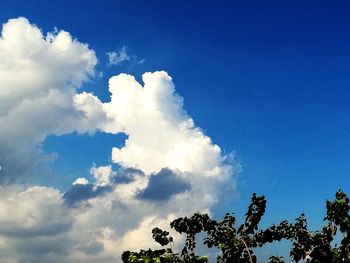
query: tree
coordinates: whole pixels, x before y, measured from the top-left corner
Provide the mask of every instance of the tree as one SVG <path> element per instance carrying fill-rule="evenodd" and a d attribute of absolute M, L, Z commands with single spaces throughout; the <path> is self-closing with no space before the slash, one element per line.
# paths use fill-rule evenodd
<path fill-rule="evenodd" d="M 318 263 L 330 262 L 335 263 L 350 263 L 350 219 L 349 212 L 350 208 L 349 203 L 349 199 L 345 193 L 340 189 L 335 195 L 335 200 L 326 202 L 327 213 L 324 221 L 326 222 L 322 229 L 317 231 L 309 231 L 307 228 L 307 221 L 303 215 L 297 219 L 297 223 L 291 231 L 291 238 L 293 242 L 290 254 L 291 258 L 296 262 L 302 259 L 306 260 L 307 262 Z M 332 244 L 338 232 L 340 235 L 340 244 Z"/>
<path fill-rule="evenodd" d="M 349 199 L 343 191 L 339 190 L 335 196 L 335 200 L 326 202 L 327 213 L 324 219 L 326 223 L 320 231 L 308 231 L 307 226 L 307 221 L 303 213 L 292 224 L 285 220 L 266 229 L 260 230 L 258 226 L 266 208 L 266 201 L 264 196 L 253 195 L 245 217 L 245 222 L 236 228 L 236 219 L 233 214 L 227 213 L 221 221 L 212 220 L 207 214 L 196 213 L 190 217 L 181 217 L 169 223 L 172 229 L 186 236 L 185 244 L 180 254 L 173 252 L 171 248 L 156 250 L 142 250 L 138 252 L 125 251 L 122 256 L 123 263 L 130 263 L 142 262 L 149 263 L 158 262 L 191 263 L 208 262 L 208 257 L 195 255 L 196 241 L 196 235 L 202 232 L 206 234 L 203 242 L 208 248 L 217 247 L 222 253 L 217 259 L 217 263 L 256 263 L 257 259 L 254 252 L 254 248 L 261 247 L 265 244 L 286 239 L 292 242 L 290 257 L 295 262 L 302 260 L 312 263 L 350 263 L 350 232 Z M 158 228 L 154 228 L 152 232 L 154 240 L 162 246 L 166 246 L 174 240 L 169 233 Z M 284 263 L 283 257 L 271 256 L 269 263 Z M 340 245 L 332 245 L 338 230 L 342 236 Z"/>

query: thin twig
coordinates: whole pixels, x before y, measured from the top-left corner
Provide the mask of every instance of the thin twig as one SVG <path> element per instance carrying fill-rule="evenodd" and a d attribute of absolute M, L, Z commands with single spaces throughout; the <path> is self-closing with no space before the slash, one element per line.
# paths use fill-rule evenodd
<path fill-rule="evenodd" d="M 248 247 L 246 243 L 243 239 L 240 239 L 245 246 L 246 249 L 248 253 L 250 260 L 251 263 L 254 263 L 251 255 Z"/>

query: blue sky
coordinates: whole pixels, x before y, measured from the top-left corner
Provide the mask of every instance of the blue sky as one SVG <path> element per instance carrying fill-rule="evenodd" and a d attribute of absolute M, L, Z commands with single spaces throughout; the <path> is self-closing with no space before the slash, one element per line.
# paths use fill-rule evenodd
<path fill-rule="evenodd" d="M 108 102 L 110 98 L 107 83 L 112 76 L 124 73 L 132 75 L 140 82 L 142 73 L 164 70 L 171 76 L 178 94 L 184 98 L 184 108 L 195 124 L 221 148 L 223 157 L 232 153 L 241 167 L 241 171 L 232 175 L 236 185 L 235 190 L 209 207 L 219 215 L 226 211 L 243 213 L 252 193 L 265 194 L 269 203 L 264 224 L 295 218 L 304 211 L 314 228 L 322 224 L 325 200 L 331 197 L 339 187 L 349 192 L 350 153 L 349 86 L 350 4 L 345 1 L 241 1 L 178 1 L 174 2 L 150 1 L 38 1 L 34 4 L 26 1 L 4 1 L 0 2 L 0 21 L 4 24 L 11 18 L 24 17 L 42 29 L 43 35 L 56 29 L 67 31 L 81 43 L 87 43 L 90 50 L 94 50 L 98 63 L 94 67 L 95 75 L 80 85 L 77 92 L 92 92 L 102 102 Z M 93 182 L 93 175 L 89 172 L 92 166 L 97 167 L 111 165 L 118 170 L 118 164 L 112 161 L 111 152 L 112 147 L 123 147 L 126 135 L 99 131 L 81 134 L 66 132 L 61 136 L 47 132 L 44 139 L 39 142 L 43 153 L 56 153 L 55 161 L 36 170 L 35 175 L 19 179 L 27 185 L 41 185 L 58 189 L 61 194 L 68 191 L 76 178 L 84 177 Z M 129 59 L 110 66 L 106 52 L 121 52 L 124 47 Z M 0 90 L 8 87 L 0 85 Z"/>

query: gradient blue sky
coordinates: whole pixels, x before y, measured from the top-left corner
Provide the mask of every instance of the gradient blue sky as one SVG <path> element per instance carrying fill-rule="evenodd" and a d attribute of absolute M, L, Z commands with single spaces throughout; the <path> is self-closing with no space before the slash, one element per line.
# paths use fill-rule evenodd
<path fill-rule="evenodd" d="M 285 219 L 293 219 L 305 211 L 312 227 L 318 227 L 322 222 L 325 200 L 332 197 L 336 190 L 341 188 L 350 194 L 350 121 L 349 87 L 350 81 L 349 67 L 350 57 L 350 3 L 345 1 L 99 1 L 13 1 L 1 0 L 0 5 L 0 22 L 5 23 L 8 19 L 24 16 L 47 32 L 55 28 L 67 30 L 81 42 L 88 43 L 90 48 L 94 49 L 99 60 L 97 68 L 104 76 L 84 85 L 84 90 L 92 91 L 104 102 L 110 97 L 105 85 L 111 76 L 124 72 L 131 74 L 140 79 L 142 73 L 147 71 L 166 70 L 172 77 L 178 93 L 184 97 L 184 108 L 199 126 L 227 153 L 233 152 L 242 166 L 235 195 L 226 198 L 233 201 L 223 207 L 218 207 L 218 211 L 243 212 L 253 191 L 267 196 L 268 208 L 264 222 L 269 223 Z M 88 135 L 67 135 L 59 137 L 51 136 L 44 143 L 43 148 L 49 152 L 57 152 L 59 157 L 55 164 L 55 171 L 60 177 L 55 180 L 43 180 L 41 184 L 53 184 L 63 191 L 67 190 L 74 178 L 87 175 L 92 163 L 104 166 L 110 156 L 110 147 L 123 144 L 124 137 L 98 133 L 93 138 Z M 108 68 L 106 52 L 118 50 L 124 46 L 129 54 L 135 56 L 135 61 L 128 61 Z"/>

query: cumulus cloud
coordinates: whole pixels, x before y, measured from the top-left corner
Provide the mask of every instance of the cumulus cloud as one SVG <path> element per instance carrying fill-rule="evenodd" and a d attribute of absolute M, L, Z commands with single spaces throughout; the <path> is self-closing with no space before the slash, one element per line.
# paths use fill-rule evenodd
<path fill-rule="evenodd" d="M 155 246 L 150 234 L 153 226 L 159 226 L 169 230 L 169 222 L 176 217 L 190 214 L 196 211 L 210 212 L 220 198 L 234 189 L 235 181 L 232 175 L 236 168 L 230 161 L 202 130 L 195 126 L 194 122 L 183 108 L 183 98 L 176 93 L 171 77 L 164 71 L 143 74 L 144 86 L 137 82 L 133 76 L 122 74 L 111 78 L 109 82 L 109 89 L 111 93 L 111 101 L 102 104 L 102 108 L 110 118 L 110 122 L 105 127 L 105 131 L 124 132 L 128 137 L 124 146 L 112 149 L 112 161 L 120 167 L 114 170 L 111 165 L 92 168 L 90 172 L 95 180 L 92 184 L 79 186 L 89 188 L 92 194 L 82 198 L 72 198 L 79 201 L 75 207 L 80 212 L 76 214 L 74 233 L 81 235 L 81 230 L 89 227 L 90 231 L 86 238 L 79 239 L 103 244 L 104 251 L 94 255 L 94 259 L 99 260 L 108 255 L 117 261 L 123 250 L 146 248 Z M 109 190 L 96 194 L 101 187 Z M 85 191 L 79 191 L 80 195 Z"/>
<path fill-rule="evenodd" d="M 82 43 L 75 39 L 67 32 L 62 30 L 57 32 L 44 34 L 37 26 L 32 24 L 25 18 L 12 19 L 3 25 L 0 41 L 0 128 L 0 183 L 8 183 L 31 172 L 34 165 L 43 160 L 42 152 L 39 147 L 49 133 L 58 135 L 75 131 L 82 132 L 93 132 L 106 117 L 98 106 L 94 96 L 86 93 L 78 94 L 77 89 L 85 82 L 94 76 L 97 59 L 93 50 L 89 49 L 88 45 Z"/>
<path fill-rule="evenodd" d="M 56 189 L 44 187 L 32 187 L 25 189 L 22 187 L 16 186 L 6 187 L 2 186 L 0 189 L 0 262 L 59 262 L 60 253 L 69 253 L 70 249 L 70 240 L 68 236 L 73 224 L 74 219 L 71 211 L 65 208 L 60 192 Z"/>
<path fill-rule="evenodd" d="M 90 183 L 84 178 L 76 178 L 70 189 L 63 194 L 56 191 L 54 204 L 50 204 L 59 213 L 68 213 L 67 219 L 73 219 L 62 226 L 53 224 L 52 228 L 57 230 L 48 238 L 45 231 L 25 238 L 25 234 L 10 237 L 13 243 L 9 243 L 9 232 L 4 230 L 0 233 L 20 260 L 28 255 L 24 248 L 34 243 L 43 250 L 32 252 L 33 262 L 35 257 L 43 262 L 47 261 L 54 262 L 54 255 L 61 254 L 59 262 L 120 262 L 120 255 L 124 250 L 154 247 L 150 231 L 155 225 L 169 230 L 169 222 L 176 217 L 190 214 L 196 211 L 210 212 L 222 195 L 234 189 L 234 181 L 232 174 L 235 168 L 221 152 L 220 148 L 212 142 L 194 122 L 183 109 L 183 100 L 176 92 L 171 78 L 165 71 L 143 74 L 144 86 L 138 83 L 132 76 L 124 74 L 110 78 L 109 85 L 111 100 L 103 104 L 96 96 L 85 93 L 79 94 L 90 98 L 79 100 L 80 109 L 87 117 L 96 107 L 109 118 L 99 130 L 115 133 L 122 132 L 128 136 L 124 146 L 112 149 L 112 160 L 119 168 L 113 169 L 111 164 L 99 167 L 92 167 L 90 172 L 94 180 Z M 40 221 L 41 210 L 46 207 L 39 207 L 32 212 L 34 220 Z M 55 191 L 54 189 L 41 188 L 42 204 L 46 203 L 45 193 Z M 27 195 L 28 202 L 37 202 L 37 198 Z M 12 194 L 17 202 L 22 202 L 18 194 Z M 63 241 L 65 245 L 54 247 L 55 243 Z M 9 229 L 17 229 L 10 225 Z M 25 233 L 23 227 L 20 233 Z M 48 220 L 55 222 L 54 218 Z"/>
<path fill-rule="evenodd" d="M 86 254 L 90 254 L 95 255 L 103 251 L 104 248 L 102 243 L 98 242 L 92 242 L 85 245 L 78 247 L 78 249 Z"/>
<path fill-rule="evenodd" d="M 146 175 L 140 170 L 132 168 L 125 168 L 121 167 L 116 171 L 112 170 L 112 166 L 110 165 L 106 165 L 108 166 L 92 167 L 90 171 L 90 172 L 93 176 L 95 180 L 95 185 L 98 186 L 104 186 L 117 184 L 124 183 L 128 183 L 132 181 L 136 176 L 141 177 Z"/>
<path fill-rule="evenodd" d="M 163 168 L 160 172 L 154 175 L 150 176 L 150 178 L 147 187 L 143 191 L 139 193 L 138 197 L 142 199 L 154 201 L 167 201 L 172 195 L 181 193 L 187 191 L 191 189 L 191 185 L 183 178 L 179 177 L 175 172 L 167 168 Z"/>
<path fill-rule="evenodd" d="M 129 136 L 123 148 L 113 148 L 112 155 L 112 160 L 122 166 L 140 169 L 146 173 L 157 172 L 163 168 L 178 169 L 182 172 L 189 172 L 208 177 L 213 176 L 224 178 L 230 171 L 231 167 L 224 164 L 225 160 L 218 145 L 213 144 L 210 138 L 203 133 L 201 129 L 195 126 L 193 121 L 183 109 L 183 98 L 176 94 L 174 85 L 170 76 L 164 71 L 145 73 L 142 77 L 144 86 L 138 83 L 133 76 L 124 74 L 113 77 L 109 80 L 109 89 L 111 93 L 111 102 L 104 104 L 105 109 L 122 132 L 124 132 Z"/>
<path fill-rule="evenodd" d="M 141 85 L 132 75 L 122 74 L 109 79 L 110 102 L 102 102 L 93 94 L 76 90 L 94 75 L 97 59 L 93 50 L 76 40 L 66 31 L 45 34 L 23 17 L 4 23 L 0 44 L 0 78 L 2 82 L 0 89 L 0 183 L 10 182 L 12 178 L 23 177 L 28 169 L 44 158 L 39 146 L 49 134 L 59 135 L 74 132 L 86 132 L 125 133 L 127 137 L 124 146 L 111 148 L 111 162 L 104 166 L 92 167 L 90 171 L 93 179 L 89 181 L 82 177 L 76 179 L 68 190 L 63 193 L 57 189 L 35 186 L 25 189 L 19 186 L 0 186 L 0 262 L 119 262 L 122 251 L 154 246 L 150 230 L 157 225 L 169 230 L 169 222 L 179 216 L 187 215 L 196 211 L 210 212 L 223 195 L 233 190 L 235 186 L 234 174 L 236 167 L 195 123 L 185 110 L 183 98 L 177 94 L 171 77 L 164 71 L 143 73 Z M 113 60 L 121 60 L 119 52 Z"/>
<path fill-rule="evenodd" d="M 31 187 L 23 191 L 14 191 L 11 189 L 1 188 L 2 192 L 0 202 L 0 235 L 10 237 L 19 237 L 24 238 L 42 236 L 53 236 L 68 230 L 72 224 L 72 218 L 69 212 L 62 208 L 63 204 L 59 191 L 55 189 L 43 187 Z"/>
<path fill-rule="evenodd" d="M 110 190 L 110 188 L 108 187 L 94 187 L 94 185 L 88 183 L 82 184 L 78 184 L 75 182 L 69 190 L 63 195 L 63 199 L 64 199 L 66 204 L 72 206 L 81 201 L 85 201 L 89 199 L 94 197 L 99 196 Z"/>

